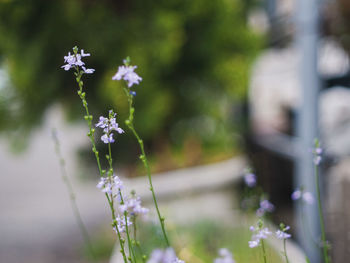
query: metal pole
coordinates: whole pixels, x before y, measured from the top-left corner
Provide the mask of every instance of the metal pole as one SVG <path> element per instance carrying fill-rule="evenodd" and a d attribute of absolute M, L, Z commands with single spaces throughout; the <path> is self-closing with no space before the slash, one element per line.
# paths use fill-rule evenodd
<path fill-rule="evenodd" d="M 301 102 L 297 120 L 297 133 L 300 140 L 300 153 L 296 160 L 296 171 L 295 182 L 296 186 L 302 186 L 316 196 L 313 166 L 313 158 L 310 149 L 313 145 L 314 140 L 318 134 L 318 96 L 320 83 L 317 70 L 318 23 L 319 17 L 319 2 L 316 0 L 298 0 L 296 12 L 296 34 L 297 46 L 300 57 L 299 71 L 300 79 L 300 85 L 302 90 Z M 312 263 L 320 263 L 320 255 L 319 244 L 320 231 L 318 213 L 316 203 L 315 205 L 304 207 L 297 207 L 297 214 L 298 224 L 297 235 L 298 239 L 305 250 L 311 262 Z"/>

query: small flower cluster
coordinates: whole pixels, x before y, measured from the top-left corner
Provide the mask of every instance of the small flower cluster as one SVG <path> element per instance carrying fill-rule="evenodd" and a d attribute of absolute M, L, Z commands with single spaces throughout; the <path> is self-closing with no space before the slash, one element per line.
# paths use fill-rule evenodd
<path fill-rule="evenodd" d="M 112 198 L 116 196 L 119 202 L 119 210 L 123 216 L 117 215 L 116 220 L 114 223 L 114 231 L 121 233 L 125 232 L 127 226 L 132 225 L 132 221 L 128 215 L 135 217 L 135 216 L 140 215 L 144 215 L 148 213 L 149 209 L 141 206 L 141 201 L 140 197 L 136 196 L 135 194 L 130 198 L 122 198 L 122 192 L 121 190 L 125 187 L 122 181 L 118 176 L 114 175 L 110 177 L 101 177 L 96 187 L 102 190 L 101 191 L 105 193 L 110 194 Z M 116 193 L 113 197 L 113 192 Z"/>
<path fill-rule="evenodd" d="M 122 216 L 118 215 L 116 218 L 116 226 L 113 227 L 113 228 L 118 235 L 118 233 L 122 233 L 126 231 L 126 226 L 128 226 L 128 227 L 132 225 L 132 222 L 128 216 Z"/>
<path fill-rule="evenodd" d="M 174 249 L 170 247 L 169 246 L 166 250 L 158 249 L 153 250 L 151 254 L 149 259 L 148 259 L 147 263 L 185 263 L 184 261 L 179 259 L 176 255 Z"/>
<path fill-rule="evenodd" d="M 149 211 L 149 209 L 141 206 L 141 198 L 138 196 L 132 196 L 132 197 L 125 200 L 124 199 L 124 204 L 120 205 L 120 210 L 123 214 L 126 210 L 130 215 L 144 215 L 148 213 Z"/>
<path fill-rule="evenodd" d="M 99 121 L 95 126 L 103 129 L 104 134 L 102 135 L 101 139 L 104 143 L 109 144 L 107 143 L 112 143 L 116 140 L 114 140 L 112 131 L 115 131 L 120 134 L 124 133 L 124 130 L 120 128 L 117 122 L 116 121 L 116 113 L 113 112 L 113 110 L 110 110 L 109 112 L 109 116 L 110 117 L 106 118 L 102 116 L 99 117 Z"/>
<path fill-rule="evenodd" d="M 313 161 L 316 166 L 318 166 L 322 160 L 322 157 L 321 156 L 323 152 L 323 150 L 320 145 L 319 141 L 316 138 L 315 143 L 315 145 L 313 151 L 312 149 L 313 157 L 314 157 Z"/>
<path fill-rule="evenodd" d="M 280 229 L 276 231 L 276 237 L 279 239 L 285 240 L 286 239 L 291 238 L 291 234 L 287 233 L 286 230 L 287 232 L 290 228 L 289 226 L 285 226 L 282 222 L 280 225 Z"/>
<path fill-rule="evenodd" d="M 292 193 L 291 198 L 294 201 L 301 200 L 307 204 L 311 205 L 312 204 L 314 203 L 314 199 L 313 195 L 309 192 L 298 188 Z"/>
<path fill-rule="evenodd" d="M 263 222 L 259 219 L 257 227 L 251 226 L 250 229 L 253 233 L 252 240 L 247 243 L 249 243 L 249 247 L 252 248 L 256 247 L 260 245 L 262 239 L 266 239 L 273 234 L 272 233 L 267 227 L 263 228 Z M 284 240 L 291 238 L 291 234 L 287 233 L 287 232 L 290 228 L 289 226 L 285 226 L 282 222 L 280 225 L 280 229 L 275 232 L 275 236 L 279 239 Z"/>
<path fill-rule="evenodd" d="M 148 213 L 149 209 L 142 207 L 140 198 L 134 194 L 127 198 L 123 198 L 122 192 L 123 184 L 119 177 L 113 174 L 111 149 L 109 145 L 109 155 L 105 156 L 109 163 L 110 168 L 105 178 L 106 171 L 101 170 L 99 158 L 94 139 L 94 135 L 95 129 L 92 129 L 92 115 L 87 114 L 89 113 L 83 90 L 84 83 L 81 79 L 83 74 L 92 74 L 95 70 L 86 68 L 82 59 L 91 55 L 83 50 L 79 51 L 78 47 L 74 47 L 72 55 L 70 51 L 67 56 L 64 56 L 64 64 L 61 68 L 67 71 L 73 68 L 79 88 L 78 93 L 82 101 L 87 113 L 85 117 L 90 129 L 88 135 L 90 137 L 98 164 L 101 177 L 97 186 L 101 191 L 105 193 L 112 212 L 113 221 L 112 226 L 118 235 L 124 260 L 124 263 L 131 262 L 131 253 L 134 244 L 139 244 L 136 241 L 136 224 L 134 224 L 134 240 L 130 239 L 129 234 L 129 226 L 136 222 L 137 215 L 143 215 Z M 132 130 L 140 145 L 142 153 L 140 157 L 147 169 L 148 167 L 147 159 L 144 152 L 143 143 L 133 127 L 132 123 L 134 110 L 132 106 L 132 97 L 137 93 L 129 89 L 134 85 L 139 83 L 143 80 L 134 70 L 138 67 L 130 65 L 130 59 L 128 58 L 123 61 L 124 65 L 119 66 L 118 70 L 111 80 L 123 80 L 128 84 L 124 88 L 128 98 L 130 118 L 124 123 Z M 164 226 L 164 220 L 159 211 L 152 185 L 151 174 L 148 173 L 152 193 L 165 240 L 168 248 L 164 250 L 159 249 L 155 249 L 152 253 L 147 263 L 186 263 L 177 257 L 174 249 L 170 247 Z M 125 132 L 119 126 L 116 120 L 116 114 L 110 109 L 108 118 L 101 116 L 98 123 L 94 126 L 103 129 L 103 135 L 100 139 L 107 144 L 114 143 L 113 132 L 114 131 L 120 134 Z M 264 245 L 264 240 L 273 234 L 267 227 L 264 227 L 262 219 L 258 221 L 257 227 L 251 226 L 250 229 L 253 233 L 251 240 L 249 242 L 249 247 L 253 248 L 261 245 L 263 252 L 264 262 L 267 262 Z M 267 199 L 263 200 L 253 192 L 260 189 L 255 188 L 245 192 L 251 194 L 255 210 L 260 200 L 260 205 L 256 212 L 258 216 L 262 216 L 267 212 L 273 212 L 275 208 Z M 281 223 L 280 229 L 275 232 L 275 236 L 284 242 L 284 254 L 287 262 L 289 262 L 286 251 L 286 240 L 292 237 L 287 231 L 291 228 Z M 300 199 L 309 204 L 313 203 L 314 199 L 311 193 L 297 188 L 291 196 L 294 201 Z M 235 262 L 229 250 L 223 248 L 219 250 L 219 257 L 214 260 L 214 263 L 235 263 Z M 318 140 L 315 140 L 315 145 L 312 151 L 314 164 L 318 166 L 322 160 L 321 156 L 323 151 Z M 245 184 L 250 188 L 256 187 L 257 182 L 257 177 L 249 170 L 247 170 L 244 177 Z M 325 263 L 327 263 L 329 246 L 323 234 L 321 247 L 323 246 Z M 318 185 L 317 189 L 319 205 L 319 213 L 322 230 L 324 234 L 322 210 Z M 127 232 L 129 251 L 129 256 L 125 251 L 124 246 L 125 240 L 119 233 Z M 115 198 L 117 198 L 119 204 L 117 209 L 115 209 Z M 316 178 L 318 181 L 318 173 L 316 168 Z M 146 256 L 143 257 L 145 263 Z"/>
<path fill-rule="evenodd" d="M 99 182 L 96 187 L 100 189 L 101 189 L 101 191 L 105 193 L 111 194 L 113 193 L 113 189 L 117 190 L 119 192 L 122 188 L 123 190 L 123 183 L 118 176 L 114 175 L 110 177 L 101 177 Z"/>
<path fill-rule="evenodd" d="M 71 68 L 75 68 L 77 69 L 81 67 L 84 73 L 89 74 L 91 74 L 96 70 L 92 69 L 86 69 L 84 65 L 86 64 L 81 60 L 84 57 L 90 56 L 90 54 L 88 53 L 84 53 L 84 50 L 82 49 L 79 55 L 78 50 L 78 49 L 79 48 L 75 47 L 73 49 L 73 54 L 72 54 L 69 52 L 67 56 L 64 56 L 64 62 L 67 63 L 60 68 L 63 68 L 67 71 L 71 69 Z"/>
<path fill-rule="evenodd" d="M 225 248 L 222 248 L 218 251 L 219 257 L 214 260 L 214 263 L 235 263 L 235 259 L 234 261 L 232 254 L 229 250 Z"/>
<path fill-rule="evenodd" d="M 143 80 L 142 79 L 136 72 L 133 71 L 138 67 L 129 65 L 130 61 L 130 59 L 128 58 L 124 60 L 123 59 L 124 65 L 120 66 L 119 67 L 117 72 L 112 78 L 112 80 L 120 80 L 122 79 L 126 81 L 129 88 L 130 88 L 135 84 L 139 84 L 139 82 Z M 137 93 L 131 93 L 134 95 Z"/>
<path fill-rule="evenodd" d="M 257 216 L 261 217 L 267 212 L 271 213 L 272 212 L 274 211 L 275 207 L 273 204 L 266 199 L 265 199 L 260 202 L 260 206 L 257 210 L 256 212 Z"/>
<path fill-rule="evenodd" d="M 255 186 L 256 186 L 257 181 L 256 176 L 256 175 L 249 170 L 246 170 L 244 177 L 245 184 L 249 187 L 251 188 Z"/>
<path fill-rule="evenodd" d="M 268 228 L 263 228 L 263 223 L 260 219 L 258 222 L 258 226 L 256 227 L 252 226 L 250 227 L 250 231 L 252 231 L 254 233 L 251 239 L 253 239 L 247 243 L 249 243 L 249 247 L 252 248 L 256 247 L 260 245 L 262 239 L 265 239 L 273 233 L 271 232 L 270 232 Z"/>

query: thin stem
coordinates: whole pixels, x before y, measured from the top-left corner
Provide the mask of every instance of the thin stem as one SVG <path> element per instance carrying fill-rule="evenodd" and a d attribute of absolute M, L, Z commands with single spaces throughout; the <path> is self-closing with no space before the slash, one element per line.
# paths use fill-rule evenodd
<path fill-rule="evenodd" d="M 325 230 L 323 212 L 321 198 L 319 180 L 319 176 L 318 167 L 319 166 L 315 165 L 315 179 L 317 196 L 318 204 L 318 210 L 320 222 L 321 232 L 322 243 L 323 255 L 325 263 L 329 263 L 330 261 L 328 254 L 328 248 L 326 240 Z"/>
<path fill-rule="evenodd" d="M 81 100 L 86 113 L 84 117 L 88 125 L 89 131 L 87 135 L 89 138 L 91 142 L 92 146 L 92 150 L 95 155 L 96 160 L 98 167 L 100 177 L 103 177 L 105 172 L 102 170 L 100 162 L 99 155 L 98 150 L 97 152 L 94 136 L 95 130 L 92 126 L 92 115 L 89 114 L 88 106 L 87 102 L 85 98 L 85 92 L 83 92 L 83 82 L 81 79 L 83 72 L 78 69 L 80 68 L 76 67 L 75 66 L 76 71 L 75 76 L 76 76 L 76 80 L 79 86 L 78 94 Z M 106 192 L 105 195 L 111 210 L 111 214 L 113 222 L 114 227 L 115 226 L 121 248 L 120 253 L 121 251 L 124 261 L 124 263 L 128 263 L 124 247 L 124 241 L 121 236 L 117 226 L 115 225 L 116 219 L 113 200 L 113 196 L 111 194 L 110 198 Z"/>
<path fill-rule="evenodd" d="M 132 218 L 133 226 L 133 237 L 136 243 L 137 237 L 137 231 L 136 220 L 136 216 L 135 214 Z"/>
<path fill-rule="evenodd" d="M 284 253 L 286 261 L 286 263 L 289 263 L 289 260 L 287 255 L 286 244 L 286 239 L 283 240 Z"/>
<path fill-rule="evenodd" d="M 267 263 L 266 251 L 265 250 L 264 240 L 262 239 L 261 238 L 262 249 L 263 255 L 264 263 Z"/>
<path fill-rule="evenodd" d="M 143 140 L 140 137 L 136 131 L 133 124 L 134 111 L 133 104 L 133 96 L 129 93 L 127 88 L 124 87 L 124 90 L 128 99 L 129 105 L 129 117 L 125 122 L 128 127 L 132 132 L 136 138 L 139 144 L 141 152 L 140 158 L 146 170 L 150 188 L 151 193 L 152 191 L 152 196 L 153 200 L 156 210 L 161 226 L 162 232 L 167 246 L 169 247 L 170 245 L 166 232 L 165 227 L 165 223 L 164 225 L 165 218 L 161 216 L 156 197 L 152 181 L 152 178 L 150 169 L 146 154 L 144 148 Z"/>
<path fill-rule="evenodd" d="M 132 255 L 133 261 L 131 260 L 129 261 L 132 262 L 134 261 L 136 263 L 136 259 L 129 233 L 127 211 L 124 212 L 125 225 L 125 229 L 127 237 L 129 253 L 129 256 Z M 108 158 L 107 158 L 109 165 L 109 171 L 108 176 L 111 177 L 112 177 L 113 173 L 113 163 L 112 156 L 111 145 L 112 144 L 108 143 Z M 122 204 L 124 204 L 124 200 L 120 189 L 118 190 L 121 201 L 119 202 Z M 109 134 L 108 135 L 109 137 Z"/>
<path fill-rule="evenodd" d="M 116 230 L 118 237 L 118 238 L 120 242 L 121 249 L 120 251 L 123 257 L 124 261 L 124 263 L 126 263 L 128 262 L 125 251 L 124 242 L 125 242 L 123 238 L 122 238 L 119 230 L 117 225 L 116 224 L 116 220 L 114 207 L 113 202 L 113 198 L 112 193 L 110 198 L 109 199 L 107 192 L 106 195 L 112 212 L 112 216 L 113 224 Z"/>
<path fill-rule="evenodd" d="M 66 166 L 65 165 L 65 161 L 61 153 L 60 147 L 60 143 L 55 130 L 54 128 L 52 131 L 52 136 L 55 146 L 55 148 L 56 154 L 59 160 L 60 167 L 61 173 L 61 177 L 65 185 L 69 195 L 71 207 L 76 220 L 81 232 L 83 238 L 86 245 L 87 245 L 89 252 L 93 259 L 97 259 L 96 258 L 92 244 L 86 227 L 83 221 L 78 207 L 76 202 L 76 198 L 73 187 L 67 174 Z"/>
<path fill-rule="evenodd" d="M 140 243 L 137 239 L 137 216 L 135 215 L 134 214 L 132 218 L 133 226 L 133 236 L 136 247 L 138 250 L 141 256 L 142 262 L 146 263 L 146 257 L 145 257 L 142 249 L 140 245 Z"/>
<path fill-rule="evenodd" d="M 129 254 L 131 254 L 133 258 L 134 262 L 136 262 L 136 258 L 133 246 L 131 240 L 130 236 L 129 231 L 127 220 L 127 213 L 125 210 L 124 215 L 125 221 L 125 225 L 127 237 L 129 249 Z"/>

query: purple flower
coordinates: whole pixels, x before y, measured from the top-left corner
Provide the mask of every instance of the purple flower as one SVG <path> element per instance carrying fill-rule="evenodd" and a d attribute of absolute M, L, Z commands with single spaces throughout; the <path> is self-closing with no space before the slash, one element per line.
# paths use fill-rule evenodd
<path fill-rule="evenodd" d="M 108 126 L 108 120 L 109 122 L 108 118 L 106 118 L 102 116 L 100 116 L 99 118 L 99 122 L 94 126 L 101 128 L 104 128 Z"/>
<path fill-rule="evenodd" d="M 105 144 L 112 143 L 116 140 L 113 139 L 113 135 L 111 132 L 108 136 L 108 134 L 103 134 L 105 135 L 101 136 L 101 139 Z"/>
<path fill-rule="evenodd" d="M 63 68 L 67 71 L 71 69 L 72 68 L 79 68 L 81 67 L 83 72 L 87 74 L 91 74 L 96 70 L 92 69 L 86 69 L 84 65 L 86 64 L 82 61 L 82 57 L 90 56 L 90 54 L 86 53 L 84 53 L 84 49 L 83 51 L 82 49 L 80 55 L 78 52 L 78 47 L 74 47 L 73 49 L 73 53 L 72 55 L 70 51 L 67 56 L 64 56 L 64 62 L 67 63 L 60 68 Z"/>
<path fill-rule="evenodd" d="M 115 229 L 116 233 L 118 228 L 119 233 L 121 233 L 125 232 L 126 228 L 126 226 L 131 226 L 132 224 L 132 223 L 129 217 L 122 216 L 118 215 L 116 218 L 117 224 L 117 229 L 114 226 L 114 231 Z"/>
<path fill-rule="evenodd" d="M 94 73 L 95 69 L 86 69 L 83 65 L 82 68 L 84 72 L 84 73 L 89 74 L 90 74 Z"/>
<path fill-rule="evenodd" d="M 148 213 L 149 211 L 149 209 L 141 206 L 141 198 L 138 196 L 134 196 L 134 197 L 124 200 L 124 204 L 120 206 L 120 209 L 123 214 L 126 211 L 130 212 L 131 215 L 144 215 Z"/>
<path fill-rule="evenodd" d="M 323 150 L 320 145 L 320 143 L 316 138 L 315 140 L 315 145 L 313 149 L 312 148 L 313 157 L 313 161 L 316 166 L 318 166 L 322 160 L 322 157 L 321 156 L 323 152 Z"/>
<path fill-rule="evenodd" d="M 275 211 L 274 210 L 274 205 L 272 203 L 267 200 L 264 200 L 260 202 L 260 207 L 266 211 L 271 212 Z"/>
<path fill-rule="evenodd" d="M 314 199 L 313 195 L 309 192 L 308 191 L 304 191 L 298 188 L 292 193 L 291 197 L 293 201 L 296 201 L 300 199 L 307 204 L 311 205 L 312 204 L 314 203 Z"/>
<path fill-rule="evenodd" d="M 257 181 L 256 180 L 256 175 L 252 173 L 248 173 L 246 174 L 245 174 L 244 178 L 245 184 L 249 187 L 253 187 L 255 186 Z"/>
<path fill-rule="evenodd" d="M 225 248 L 222 248 L 218 251 L 219 257 L 214 260 L 214 263 L 235 263 L 235 261 L 232 256 L 232 255 L 229 250 Z"/>
<path fill-rule="evenodd" d="M 114 117 L 110 119 L 110 127 L 109 131 L 113 131 L 113 130 L 120 134 L 124 133 L 124 130 L 120 128 L 117 122 L 116 121 L 115 117 Z M 108 130 L 109 129 L 105 130 L 108 131 Z"/>
<path fill-rule="evenodd" d="M 90 55 L 90 53 L 84 53 L 84 51 L 85 50 L 81 49 L 81 57 L 91 56 Z"/>
<path fill-rule="evenodd" d="M 133 71 L 131 71 L 124 75 L 124 80 L 126 80 L 128 84 L 128 86 L 129 88 L 133 86 L 135 84 L 139 84 L 139 82 L 143 79 L 139 76 L 132 70 Z M 133 67 L 136 68 L 136 66 Z"/>
<path fill-rule="evenodd" d="M 318 155 L 314 156 L 314 157 L 313 161 L 316 166 L 318 166 L 322 160 L 322 157 Z"/>
<path fill-rule="evenodd" d="M 118 176 L 114 175 L 110 177 L 101 177 L 100 180 L 96 186 L 97 188 L 101 189 L 101 191 L 105 193 L 112 194 L 113 190 L 114 189 L 115 189 L 119 190 L 123 188 L 123 182 L 120 180 Z"/>
<path fill-rule="evenodd" d="M 275 208 L 275 206 L 270 202 L 266 199 L 260 202 L 260 207 L 256 212 L 256 213 L 259 217 L 263 216 L 266 212 L 273 212 Z"/>
<path fill-rule="evenodd" d="M 277 230 L 276 233 L 276 237 L 279 239 L 286 239 L 291 238 L 291 234 L 287 233 L 286 232 L 281 230 Z"/>
<path fill-rule="evenodd" d="M 102 189 L 106 183 L 106 181 L 107 181 L 105 177 L 101 177 L 99 182 L 96 186 L 97 188 Z"/>
<path fill-rule="evenodd" d="M 295 201 L 299 199 L 301 199 L 299 198 L 303 195 L 302 194 L 301 190 L 298 189 L 294 191 L 291 196 L 292 200 Z"/>
<path fill-rule="evenodd" d="M 147 263 L 185 263 L 185 262 L 177 258 L 175 252 L 173 248 L 169 247 L 168 248 L 164 250 L 158 249 L 153 250 L 151 254 L 149 259 L 148 259 Z"/>
<path fill-rule="evenodd" d="M 275 232 L 277 233 L 275 233 L 277 238 L 280 239 L 284 240 L 290 238 L 291 238 L 291 234 L 287 233 L 286 230 L 287 232 L 290 228 L 289 226 L 285 226 L 282 222 L 280 225 L 280 229 Z"/>
<path fill-rule="evenodd" d="M 119 190 L 123 189 L 124 186 L 123 183 L 118 176 L 114 175 L 116 176 L 113 176 L 113 178 L 114 186 Z"/>
<path fill-rule="evenodd" d="M 105 193 L 112 194 L 112 190 L 113 186 L 109 180 L 109 178 L 101 177 L 99 183 L 95 186 L 100 189 L 101 189 L 101 191 Z"/>
<path fill-rule="evenodd" d="M 273 233 L 267 228 L 263 228 L 263 224 L 262 221 L 259 221 L 258 223 L 258 227 L 251 226 L 250 229 L 253 233 L 251 240 L 251 241 L 248 242 L 250 248 L 253 248 L 259 246 L 260 244 L 261 239 L 265 239 Z"/>
<path fill-rule="evenodd" d="M 252 248 L 259 246 L 260 242 L 260 239 L 258 239 L 254 240 L 248 241 L 249 247 Z"/>
<path fill-rule="evenodd" d="M 112 143 L 115 141 L 113 137 L 113 133 L 111 132 L 115 131 L 120 134 L 125 132 L 124 131 L 123 129 L 119 127 L 118 123 L 116 121 L 116 113 L 114 113 L 111 109 L 109 112 L 109 118 L 106 118 L 102 116 L 99 117 L 99 121 L 95 126 L 103 129 L 104 134 L 101 137 L 101 139 L 104 143 L 109 144 L 107 143 Z"/>
<path fill-rule="evenodd" d="M 310 205 L 314 203 L 314 199 L 313 195 L 309 192 L 304 192 L 303 195 L 303 197 L 302 197 L 305 203 L 310 204 Z"/>
<path fill-rule="evenodd" d="M 117 73 L 112 77 L 112 80 L 120 80 L 122 79 L 126 81 L 129 88 L 130 88 L 135 84 L 139 84 L 142 79 L 138 74 L 133 71 L 137 68 L 137 66 L 123 65 L 124 66 L 119 66 L 118 69 Z M 128 63 L 125 59 L 124 62 L 126 64 Z"/>
<path fill-rule="evenodd" d="M 271 236 L 272 232 L 270 232 L 268 228 L 262 228 L 264 229 L 260 229 L 256 234 L 255 237 L 259 239 L 266 239 L 270 234 Z"/>

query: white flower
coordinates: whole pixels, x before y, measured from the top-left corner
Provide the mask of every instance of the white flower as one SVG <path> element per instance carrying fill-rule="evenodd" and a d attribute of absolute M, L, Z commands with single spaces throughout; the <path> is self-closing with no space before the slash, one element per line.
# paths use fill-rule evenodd
<path fill-rule="evenodd" d="M 310 205 L 314 203 L 314 199 L 313 195 L 309 192 L 307 191 L 303 191 L 299 189 L 296 189 L 292 194 L 291 196 L 292 200 L 296 201 L 297 200 L 302 199 L 305 203 Z"/>
<path fill-rule="evenodd" d="M 128 71 L 127 67 L 125 66 L 119 66 L 118 69 L 117 73 L 112 77 L 112 80 L 121 80 Z"/>
<path fill-rule="evenodd" d="M 108 118 L 106 118 L 102 116 L 99 117 L 99 122 L 96 124 L 95 125 L 96 127 L 105 128 L 107 125 L 108 127 Z"/>
<path fill-rule="evenodd" d="M 173 248 L 170 247 L 164 250 L 158 249 L 154 249 L 151 254 L 149 259 L 148 259 L 147 263 L 185 263 L 185 262 L 176 257 L 176 256 L 175 252 Z"/>
<path fill-rule="evenodd" d="M 259 239 L 265 239 L 270 235 L 272 234 L 271 230 L 270 232 L 268 228 L 263 228 L 265 229 L 260 229 L 255 236 Z"/>
<path fill-rule="evenodd" d="M 64 56 L 64 62 L 68 64 L 63 65 L 62 68 L 67 71 L 75 67 L 81 67 L 84 73 L 89 74 L 91 74 L 96 70 L 92 69 L 87 69 L 84 67 L 85 63 L 81 60 L 83 56 L 84 57 L 89 56 L 91 55 L 88 53 L 84 53 L 84 50 L 81 50 L 80 55 L 78 52 L 78 48 L 76 47 L 73 48 L 74 53 L 72 54 L 69 52 L 67 56 Z"/>
<path fill-rule="evenodd" d="M 84 72 L 84 73 L 89 74 L 90 74 L 94 73 L 95 69 L 86 69 L 83 65 L 82 68 Z"/>
<path fill-rule="evenodd" d="M 122 216 L 118 215 L 116 219 L 117 223 L 117 227 L 120 234 L 121 233 L 125 232 L 126 228 L 126 224 L 128 227 L 132 225 L 132 223 L 129 217 Z M 126 223 L 127 221 L 127 225 Z M 116 229 L 115 230 L 116 232 Z"/>
<path fill-rule="evenodd" d="M 225 248 L 221 248 L 218 253 L 219 255 L 219 257 L 214 260 L 214 263 L 235 263 L 234 259 L 233 259 L 232 255 L 229 250 Z"/>
<path fill-rule="evenodd" d="M 123 183 L 119 178 L 118 176 L 114 175 L 111 177 L 101 177 L 100 180 L 96 186 L 97 188 L 101 189 L 101 191 L 105 193 L 112 194 L 113 190 L 114 189 L 118 190 L 123 188 Z"/>
<path fill-rule="evenodd" d="M 257 209 L 256 213 L 259 217 L 263 216 L 266 212 L 273 212 L 275 208 L 273 204 L 267 200 L 266 199 L 260 202 L 260 208 Z"/>
<path fill-rule="evenodd" d="M 106 178 L 102 177 L 101 177 L 99 182 L 96 187 L 100 189 L 102 189 L 102 188 L 106 183 Z"/>
<path fill-rule="evenodd" d="M 245 174 L 244 178 L 245 184 L 249 187 L 253 187 L 255 186 L 257 181 L 256 179 L 256 175 L 252 173 L 248 173 L 246 174 Z"/>
<path fill-rule="evenodd" d="M 90 53 L 84 53 L 84 51 L 85 50 L 81 49 L 81 57 L 91 56 L 90 55 Z"/>
<path fill-rule="evenodd" d="M 105 134 L 102 136 L 101 135 L 101 139 L 105 144 L 112 143 L 116 140 L 113 139 L 113 135 L 111 132 L 109 135 Z"/>
<path fill-rule="evenodd" d="M 120 209 L 123 214 L 126 211 L 130 212 L 130 214 L 135 215 L 144 215 L 148 213 L 149 211 L 149 209 L 141 206 L 141 198 L 138 196 L 130 198 L 129 198 L 125 200 L 123 205 L 120 205 Z"/>
<path fill-rule="evenodd" d="M 102 192 L 110 194 L 112 194 L 112 184 L 107 182 L 104 186 L 104 189 L 103 187 Z"/>
<path fill-rule="evenodd" d="M 249 247 L 252 248 L 259 246 L 260 242 L 260 239 L 258 239 L 256 240 L 248 241 Z"/>
<path fill-rule="evenodd" d="M 314 199 L 313 195 L 309 192 L 304 192 L 303 195 L 303 197 L 302 197 L 305 202 L 305 203 L 309 204 L 313 204 L 314 203 Z"/>
<path fill-rule="evenodd" d="M 115 140 L 113 139 L 113 135 L 112 131 L 115 131 L 120 134 L 125 132 L 124 131 L 124 130 L 120 128 L 117 122 L 115 116 L 117 115 L 111 109 L 109 112 L 109 116 L 110 117 L 106 118 L 102 116 L 99 117 L 99 121 L 95 126 L 103 129 L 104 134 L 101 138 L 102 141 L 107 144 L 109 143 L 113 143 Z"/>
<path fill-rule="evenodd" d="M 291 234 L 285 232 L 280 230 L 277 230 L 276 233 L 276 237 L 279 239 L 287 239 L 291 237 Z"/>
<path fill-rule="evenodd" d="M 123 183 L 118 176 L 114 175 L 116 176 L 113 176 L 114 186 L 118 189 L 123 189 L 124 186 Z"/>
<path fill-rule="evenodd" d="M 262 220 L 258 222 L 258 227 L 254 227 L 252 226 L 251 225 L 250 230 L 255 233 L 252 236 L 251 241 L 248 242 L 250 248 L 257 247 L 260 243 L 261 239 L 265 239 L 273 233 L 267 228 L 262 228 L 263 224 Z"/>
<path fill-rule="evenodd" d="M 119 66 L 118 69 L 117 73 L 112 77 L 112 80 L 119 80 L 124 79 L 127 83 L 129 88 L 133 86 L 135 84 L 139 84 L 139 83 L 142 79 L 138 74 L 133 71 L 137 68 L 137 66 L 133 66 L 123 65 L 124 66 Z"/>

